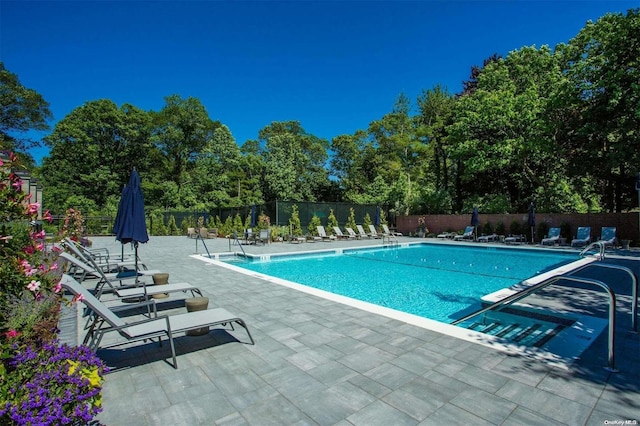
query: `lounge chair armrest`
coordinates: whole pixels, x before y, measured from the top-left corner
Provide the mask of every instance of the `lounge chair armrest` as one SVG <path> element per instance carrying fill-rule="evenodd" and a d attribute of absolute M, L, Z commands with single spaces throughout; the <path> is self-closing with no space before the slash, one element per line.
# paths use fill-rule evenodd
<path fill-rule="evenodd" d="M 133 326 L 147 323 L 153 321 L 158 321 L 163 319 L 167 322 L 168 331 L 170 326 L 169 320 L 169 316 L 167 315 L 161 315 L 153 318 L 148 318 L 141 320 L 133 322 L 127 322 L 127 323 L 120 326 L 109 328 L 112 330 L 119 330 L 127 328 Z"/>
<path fill-rule="evenodd" d="M 158 318 L 156 300 L 154 299 L 149 299 L 137 303 L 133 303 L 115 306 L 109 307 L 110 310 L 114 312 L 124 311 L 138 308 L 144 306 L 152 306 L 151 312 L 152 311 L 154 315 L 154 319 Z"/>

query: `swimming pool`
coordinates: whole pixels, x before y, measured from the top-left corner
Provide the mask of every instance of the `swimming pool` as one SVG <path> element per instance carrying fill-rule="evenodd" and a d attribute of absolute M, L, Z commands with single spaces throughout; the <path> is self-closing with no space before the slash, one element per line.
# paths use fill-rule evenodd
<path fill-rule="evenodd" d="M 500 289 L 508 287 L 542 272 L 578 260 L 578 254 L 544 250 L 508 249 L 493 247 L 474 247 L 424 243 L 399 247 L 386 247 L 355 249 L 345 249 L 338 252 L 320 253 L 309 253 L 302 255 L 273 256 L 232 262 L 235 266 L 370 303 L 442 322 L 448 323 L 479 307 L 481 297 Z"/>

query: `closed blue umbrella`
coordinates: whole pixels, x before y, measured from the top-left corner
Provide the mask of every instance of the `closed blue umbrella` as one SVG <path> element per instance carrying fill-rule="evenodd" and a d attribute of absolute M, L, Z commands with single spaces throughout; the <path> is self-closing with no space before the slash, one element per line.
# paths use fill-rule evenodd
<path fill-rule="evenodd" d="M 133 243 L 135 252 L 135 263 L 136 275 L 138 271 L 138 255 L 137 251 L 139 243 L 146 243 L 149 239 L 146 227 L 144 203 L 144 199 L 140 185 L 140 178 L 135 168 L 131 174 L 127 187 L 123 189 L 118 214 L 114 223 L 114 231 L 116 235 L 116 240 L 121 242 L 122 244 Z"/>
<path fill-rule="evenodd" d="M 256 217 L 256 207 L 257 206 L 253 205 L 251 207 L 251 226 L 252 228 L 256 227 L 257 222 Z"/>
<path fill-rule="evenodd" d="M 535 203 L 531 202 L 529 207 L 528 220 L 528 224 L 531 230 L 531 240 L 533 244 L 535 242 L 534 233 L 535 223 L 536 225 L 535 216 L 535 211 L 534 204 Z"/>
<path fill-rule="evenodd" d="M 472 212 L 471 221 L 471 225 L 474 226 L 475 236 L 476 238 L 477 236 L 477 227 L 479 223 L 479 213 L 477 207 L 474 207 Z"/>
<path fill-rule="evenodd" d="M 380 226 L 381 219 L 380 208 L 381 207 L 376 207 L 376 211 L 374 220 L 374 224 L 376 227 Z"/>

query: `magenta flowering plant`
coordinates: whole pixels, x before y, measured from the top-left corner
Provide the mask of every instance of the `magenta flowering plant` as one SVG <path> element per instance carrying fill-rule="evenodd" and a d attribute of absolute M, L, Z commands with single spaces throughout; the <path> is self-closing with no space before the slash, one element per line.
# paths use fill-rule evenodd
<path fill-rule="evenodd" d="M 84 233 L 84 219 L 81 211 L 77 209 L 69 208 L 66 212 L 63 226 L 61 232 L 61 237 L 68 237 L 75 241 L 79 241 Z"/>
<path fill-rule="evenodd" d="M 59 345 L 57 341 L 52 341 L 37 348 L 30 346 L 19 349 L 14 345 L 15 351 L 7 365 L 7 379 L 2 388 L 4 390 L 0 404 L 0 424 L 37 425 L 88 424 L 102 409 L 101 391 L 103 381 L 102 377 L 108 370 L 100 359 L 85 346 L 74 347 Z"/>
<path fill-rule="evenodd" d="M 10 153 L 8 160 L 0 160 L 0 270 L 0 424 L 56 425 L 73 423 L 87 424 L 101 408 L 100 390 L 105 368 L 88 348 L 81 346 L 73 349 L 57 343 L 56 338 L 60 304 L 63 300 L 61 282 L 63 267 L 56 248 L 46 249 L 45 234 L 35 226 L 40 206 L 30 202 L 29 195 L 23 192 L 19 175 L 13 171 L 18 166 L 16 157 Z M 69 228 L 76 232 L 81 214 L 74 212 L 70 217 Z M 42 218 L 51 221 L 51 215 L 45 211 Z"/>
<path fill-rule="evenodd" d="M 45 233 L 34 226 L 38 218 L 39 204 L 30 202 L 30 195 L 22 191 L 22 182 L 18 174 L 13 171 L 19 166 L 16 156 L 10 154 L 7 161 L 0 160 L 0 256 L 3 260 L 0 264 L 0 332 L 16 331 L 21 333 L 23 339 L 31 334 L 32 330 L 19 323 L 20 315 L 16 316 L 16 306 L 31 308 L 29 301 L 33 305 L 58 299 L 60 290 L 60 281 L 62 270 L 56 251 L 47 251 L 45 243 Z M 44 219 L 51 219 L 50 213 L 44 212 Z"/>

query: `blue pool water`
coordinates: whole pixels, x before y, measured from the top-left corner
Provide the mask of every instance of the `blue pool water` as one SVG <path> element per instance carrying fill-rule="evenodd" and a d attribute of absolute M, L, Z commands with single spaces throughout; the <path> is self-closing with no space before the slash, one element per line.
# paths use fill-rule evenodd
<path fill-rule="evenodd" d="M 425 244 L 406 247 L 344 250 L 344 254 L 321 254 L 273 257 L 269 260 L 252 260 L 233 264 L 242 268 L 390 308 L 443 322 L 449 322 L 462 316 L 463 311 L 480 306 L 480 298 L 484 295 L 512 285 L 546 270 L 577 260 L 577 254 L 527 250 Z"/>

